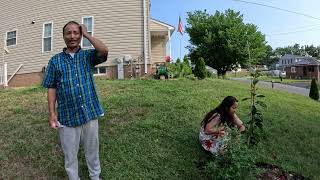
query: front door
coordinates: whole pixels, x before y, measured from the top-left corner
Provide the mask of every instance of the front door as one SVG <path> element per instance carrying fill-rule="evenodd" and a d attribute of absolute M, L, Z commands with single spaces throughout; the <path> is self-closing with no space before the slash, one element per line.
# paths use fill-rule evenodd
<path fill-rule="evenodd" d="M 306 77 L 307 75 L 307 67 L 305 65 L 303 68 L 303 76 Z"/>

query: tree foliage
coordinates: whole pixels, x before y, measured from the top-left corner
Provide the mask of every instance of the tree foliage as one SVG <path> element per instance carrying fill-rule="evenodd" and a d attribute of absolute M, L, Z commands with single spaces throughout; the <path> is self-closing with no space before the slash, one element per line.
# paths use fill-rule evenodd
<path fill-rule="evenodd" d="M 280 57 L 275 54 L 275 52 L 270 45 L 267 45 L 266 48 L 266 55 L 262 60 L 260 63 L 260 65 L 265 65 L 269 66 L 273 64 L 278 62 Z"/>
<path fill-rule="evenodd" d="M 310 45 L 299 46 L 301 45 L 299 44 L 294 44 L 293 46 L 279 47 L 274 50 L 274 55 L 278 56 L 282 56 L 286 54 L 290 54 L 294 55 L 305 56 L 320 57 L 320 46 L 314 47 L 316 46 Z"/>
<path fill-rule="evenodd" d="M 229 9 L 222 13 L 218 11 L 213 15 L 208 14 L 206 11 L 202 11 L 188 12 L 188 15 L 186 31 L 190 37 L 190 46 L 188 46 L 190 53 L 190 57 L 192 62 L 198 61 L 199 57 L 203 57 L 207 65 L 212 67 L 218 71 L 218 75 L 223 75 L 236 64 L 240 64 L 242 67 L 246 67 L 250 64 L 258 64 L 266 55 L 266 44 L 265 37 L 262 33 L 258 31 L 257 26 L 250 24 L 245 24 L 243 21 L 243 16 L 239 13 Z M 249 60 L 249 48 L 250 49 L 251 63 Z"/>
<path fill-rule="evenodd" d="M 182 68 L 182 73 L 184 77 L 188 76 L 188 75 L 192 74 L 192 70 L 190 64 L 189 65 L 189 60 L 186 54 L 183 59 Z"/>
<path fill-rule="evenodd" d="M 201 56 L 196 62 L 195 69 L 195 73 L 194 71 L 195 76 L 199 79 L 204 79 L 206 76 L 206 71 L 204 59 Z"/>
<path fill-rule="evenodd" d="M 170 78 L 183 78 L 187 77 L 187 76 L 192 74 L 192 70 L 189 64 L 188 58 L 186 55 L 183 60 L 183 62 L 178 58 L 175 63 L 171 63 L 167 65 L 169 73 L 168 71 L 168 73 Z"/>

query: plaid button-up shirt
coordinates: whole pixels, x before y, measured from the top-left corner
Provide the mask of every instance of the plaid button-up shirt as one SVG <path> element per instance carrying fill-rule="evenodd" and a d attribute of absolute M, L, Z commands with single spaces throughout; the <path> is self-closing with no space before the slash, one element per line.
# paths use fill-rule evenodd
<path fill-rule="evenodd" d="M 57 54 L 51 58 L 48 64 L 44 78 L 42 83 L 43 87 L 56 89 L 58 120 L 61 124 L 69 127 L 73 127 L 81 125 L 100 116 L 103 116 L 104 114 L 101 104 L 99 102 L 93 78 L 94 66 L 106 61 L 107 57 L 98 55 L 100 54 L 95 49 L 85 50 L 80 49 L 75 53 L 73 59 L 70 54 L 66 53 L 66 47 L 61 53 Z"/>

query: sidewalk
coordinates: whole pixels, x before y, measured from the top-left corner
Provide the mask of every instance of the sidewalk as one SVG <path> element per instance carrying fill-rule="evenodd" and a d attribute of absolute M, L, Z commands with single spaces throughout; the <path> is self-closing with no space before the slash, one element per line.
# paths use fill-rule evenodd
<path fill-rule="evenodd" d="M 277 83 L 273 83 L 273 89 L 281 90 L 296 94 L 304 95 L 305 96 L 309 96 L 309 89 L 293 86 Z M 259 81 L 258 83 L 258 87 L 259 86 L 272 89 L 272 84 L 271 82 L 263 81 Z M 230 80 L 241 81 L 239 82 L 249 83 L 252 81 L 246 78 L 230 78 Z"/>

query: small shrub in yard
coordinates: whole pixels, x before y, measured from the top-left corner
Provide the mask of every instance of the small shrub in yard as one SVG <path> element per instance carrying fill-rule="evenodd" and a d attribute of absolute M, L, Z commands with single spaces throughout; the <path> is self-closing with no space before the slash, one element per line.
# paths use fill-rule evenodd
<path fill-rule="evenodd" d="M 167 65 L 168 71 L 168 76 L 171 78 L 184 78 L 192 74 L 192 70 L 190 66 L 189 65 L 188 58 L 187 60 L 185 56 L 183 63 L 182 61 L 178 58 L 175 63 L 171 63 Z"/>
<path fill-rule="evenodd" d="M 196 62 L 195 69 L 195 74 L 194 72 L 195 76 L 199 79 L 204 79 L 206 77 L 207 73 L 205 68 L 205 64 L 204 59 L 200 57 Z"/>
<path fill-rule="evenodd" d="M 244 100 L 242 101 L 249 100 L 251 101 L 250 110 L 250 115 L 247 128 L 246 130 L 247 138 L 247 144 L 250 145 L 255 145 L 259 143 L 263 130 L 263 117 L 261 109 L 266 109 L 267 105 L 262 101 L 257 98 L 261 98 L 265 97 L 264 95 L 260 94 L 258 94 L 256 85 L 259 81 L 260 71 L 255 68 L 250 68 L 250 76 L 252 77 L 251 84 L 250 97 L 242 99 Z"/>
<path fill-rule="evenodd" d="M 310 90 L 309 95 L 309 97 L 315 100 L 318 100 L 319 98 L 319 92 L 317 84 L 315 79 L 312 79 Z"/>
<path fill-rule="evenodd" d="M 191 74 L 192 74 L 192 70 L 189 64 L 189 61 L 186 55 L 183 60 L 182 69 L 182 73 L 184 78 L 185 77 Z"/>
<path fill-rule="evenodd" d="M 254 176 L 256 176 L 255 157 L 252 149 L 250 149 L 246 142 L 245 138 L 241 137 L 238 131 L 234 130 L 228 130 L 229 134 L 229 139 L 227 139 L 227 147 L 223 155 L 219 155 L 215 157 L 208 163 L 205 171 L 208 177 L 212 179 L 254 179 Z"/>

